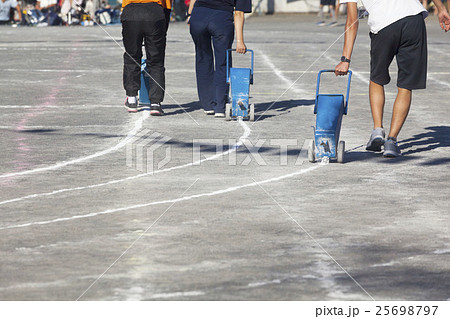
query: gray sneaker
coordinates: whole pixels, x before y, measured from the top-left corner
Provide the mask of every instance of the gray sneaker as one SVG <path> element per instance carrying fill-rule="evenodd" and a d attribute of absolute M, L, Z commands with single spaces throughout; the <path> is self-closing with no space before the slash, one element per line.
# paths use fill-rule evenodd
<path fill-rule="evenodd" d="M 386 157 L 393 158 L 397 157 L 402 156 L 400 149 L 397 142 L 396 138 L 390 137 L 388 137 L 388 138 L 384 144 L 384 151 L 383 156 Z"/>
<path fill-rule="evenodd" d="M 368 144 L 367 142 L 366 150 L 376 152 L 381 152 L 381 147 L 385 142 L 385 132 L 383 128 L 375 128 L 372 132 Z"/>
<path fill-rule="evenodd" d="M 336 27 L 337 25 L 337 21 L 333 21 L 326 26 L 330 27 Z"/>

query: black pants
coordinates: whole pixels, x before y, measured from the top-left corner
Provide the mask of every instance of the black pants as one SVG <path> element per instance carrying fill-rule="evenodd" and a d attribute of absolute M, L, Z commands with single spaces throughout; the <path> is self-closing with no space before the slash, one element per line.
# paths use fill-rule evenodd
<path fill-rule="evenodd" d="M 127 96 L 136 96 L 140 88 L 140 79 L 142 52 L 142 43 L 144 43 L 147 61 L 147 70 L 150 76 L 150 83 L 149 98 L 152 103 L 160 103 L 164 100 L 165 82 L 165 69 L 164 65 L 166 41 L 166 34 L 168 23 L 166 12 L 158 3 L 144 3 L 142 4 L 130 4 L 125 7 L 121 16 L 122 24 L 122 33 L 125 50 L 124 56 L 123 85 Z"/>
<path fill-rule="evenodd" d="M 426 89 L 427 67 L 427 33 L 423 16 L 420 12 L 420 14 L 403 18 L 380 30 L 377 34 L 370 33 L 371 41 L 371 69 L 370 80 L 380 85 L 387 85 L 390 81 L 389 68 L 395 55 L 398 68 L 397 87 L 410 90 L 421 89 Z"/>

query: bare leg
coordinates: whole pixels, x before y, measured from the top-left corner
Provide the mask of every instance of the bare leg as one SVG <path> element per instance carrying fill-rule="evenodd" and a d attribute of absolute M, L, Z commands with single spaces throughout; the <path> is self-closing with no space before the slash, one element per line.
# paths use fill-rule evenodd
<path fill-rule="evenodd" d="M 336 8 L 333 6 L 329 6 L 330 13 L 332 18 L 332 21 L 336 22 L 337 20 L 336 15 L 335 11 L 336 13 Z"/>
<path fill-rule="evenodd" d="M 340 5 L 339 0 L 336 1 L 335 13 L 336 21 L 339 17 L 339 11 Z"/>
<path fill-rule="evenodd" d="M 323 11 L 324 7 L 323 5 L 320 5 L 319 12 L 319 19 L 320 21 L 324 21 L 324 15 Z"/>
<path fill-rule="evenodd" d="M 369 90 L 369 94 L 371 110 L 374 123 L 374 128 L 383 127 L 383 116 L 385 101 L 385 97 L 384 86 L 377 84 L 374 82 L 370 81 Z"/>
<path fill-rule="evenodd" d="M 392 137 L 397 138 L 398 135 L 406 119 L 409 112 L 412 98 L 412 91 L 407 89 L 398 88 L 398 94 L 394 104 L 391 123 L 390 132 L 388 136 Z"/>

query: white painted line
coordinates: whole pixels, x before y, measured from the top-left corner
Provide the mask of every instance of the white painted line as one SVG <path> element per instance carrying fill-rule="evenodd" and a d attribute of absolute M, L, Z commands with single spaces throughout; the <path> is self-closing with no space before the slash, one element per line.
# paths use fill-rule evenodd
<path fill-rule="evenodd" d="M 76 69 L 72 70 L 58 69 L 25 69 L 27 68 L 19 69 L 14 69 L 10 68 L 8 69 L 3 69 L 2 72 L 11 72 L 15 73 L 20 72 L 24 72 L 31 73 L 29 72 L 42 73 L 55 73 L 53 72 L 59 73 L 63 72 L 68 73 L 98 74 L 113 73 L 121 73 L 124 71 L 121 69 Z M 181 72 L 186 73 L 195 73 L 195 69 L 170 69 L 165 71 L 165 73 L 179 73 Z M 0 79 L 6 82 L 10 82 L 10 79 Z"/>
<path fill-rule="evenodd" d="M 307 94 L 306 91 L 300 88 L 296 87 L 296 83 L 295 85 L 294 82 L 284 76 L 282 71 L 281 71 L 271 62 L 270 58 L 266 55 L 260 50 L 258 50 L 258 55 L 261 56 L 265 63 L 271 68 L 273 73 L 274 73 L 283 81 L 287 84 L 290 89 L 296 93 L 302 94 L 305 95 Z"/>
<path fill-rule="evenodd" d="M 20 132 L 20 131 L 35 130 L 43 130 L 62 129 L 66 129 L 93 128 L 106 128 L 104 127 L 112 128 L 123 127 L 120 125 L 104 125 L 98 124 L 100 125 L 86 125 L 60 126 L 56 125 L 46 126 L 33 125 L 27 126 L 21 126 L 21 130 L 17 130 L 17 126 L 0 126 L 0 129 L 12 130 Z"/>
<path fill-rule="evenodd" d="M 450 248 L 445 248 L 447 249 L 439 249 L 432 252 L 435 254 L 450 254 Z"/>
<path fill-rule="evenodd" d="M 92 105 L 63 105 L 65 106 L 57 105 L 38 105 L 40 106 L 32 105 L 0 105 L 0 109 L 32 109 L 36 108 L 43 109 L 57 109 L 61 110 L 62 108 L 66 109 L 69 108 L 84 109 L 88 109 L 92 110 L 92 109 L 101 107 L 102 108 L 118 108 L 123 109 L 123 106 L 115 105 L 103 105 L 96 104 Z"/>
<path fill-rule="evenodd" d="M 105 74 L 105 72 L 114 73 L 118 73 L 123 71 L 121 70 L 116 70 L 112 69 L 108 70 L 100 69 L 91 69 L 87 70 L 83 69 L 72 70 L 50 69 L 3 69 L 2 72 L 28 72 L 26 73 L 35 72 L 47 73 L 58 72 L 74 73 L 91 74 Z M 294 69 L 284 70 L 276 69 L 279 73 L 275 74 L 280 75 L 285 79 L 282 80 L 290 85 L 294 82 L 286 78 L 283 74 L 317 74 L 317 71 L 305 70 L 292 70 Z M 195 73 L 195 69 L 174 69 L 172 70 L 166 70 L 165 73 Z M 254 70 L 254 73 L 257 74 L 274 73 L 274 69 L 267 70 L 263 70 Z M 427 74 L 442 75 L 450 75 L 450 72 L 443 71 L 439 72 L 430 72 Z M 359 71 L 356 73 L 363 74 L 370 74 L 370 71 Z M 10 82 L 12 79 L 0 79 L 0 81 Z M 335 63 L 337 61 L 328 57 L 327 57 Z M 273 66 L 269 59 L 269 66 Z M 260 51 L 257 55 L 261 55 Z M 41 81 L 34 81 L 37 82 L 43 82 Z"/>
<path fill-rule="evenodd" d="M 161 293 L 152 295 L 151 298 L 160 299 L 177 298 L 181 297 L 185 297 L 200 296 L 205 295 L 205 293 L 201 291 L 186 291 L 188 292 L 183 292 L 165 293 Z"/>
<path fill-rule="evenodd" d="M 370 74 L 370 72 L 360 72 L 350 68 L 352 72 L 354 77 L 355 77 L 362 82 L 366 84 L 370 83 L 370 79 L 361 74 Z M 334 68 L 339 62 L 332 58 L 327 54 L 324 54 L 323 56 L 332 63 L 330 67 L 330 69 L 334 69 Z"/>
<path fill-rule="evenodd" d="M 445 87 L 450 88 L 450 83 L 445 81 L 442 81 L 437 79 L 432 76 L 431 77 L 429 73 L 427 77 L 429 81 L 430 80 L 433 81 Z"/>
<path fill-rule="evenodd" d="M 106 69 L 74 69 L 70 70 L 66 69 L 29 69 L 25 68 L 21 69 L 7 68 L 9 69 L 3 69 L 2 72 L 26 72 L 28 73 L 33 72 L 50 73 L 55 72 L 60 73 L 64 72 L 65 73 L 88 73 L 95 74 L 116 73 L 123 72 L 122 70 Z"/>
<path fill-rule="evenodd" d="M 43 221 L 0 227 L 0 230 L 14 229 L 35 226 L 51 224 L 61 222 L 73 221 L 79 219 L 89 218 L 104 215 L 112 214 L 125 211 L 142 208 L 159 205 L 168 204 L 192 200 L 204 197 L 210 197 L 224 194 L 243 189 L 262 185 L 283 180 L 308 173 L 318 168 L 318 164 L 308 168 L 292 173 L 272 178 L 257 182 L 254 182 L 242 185 L 230 187 L 225 189 L 178 198 L 133 205 L 124 207 L 85 214 Z"/>
<path fill-rule="evenodd" d="M 433 45 L 428 44 L 430 45 L 428 45 L 428 50 L 431 51 L 433 51 L 437 53 L 440 57 L 445 56 L 450 56 L 449 52 L 448 52 L 444 50 L 442 50 Z"/>
<path fill-rule="evenodd" d="M 201 164 L 202 163 L 207 161 L 211 161 L 236 151 L 247 139 L 251 133 L 251 131 L 247 124 L 243 120 L 238 120 L 239 124 L 244 128 L 244 132 L 237 142 L 230 149 L 225 152 L 221 153 L 193 162 L 182 165 L 147 173 L 144 173 L 129 177 L 125 178 L 92 185 L 56 190 L 51 192 L 34 194 L 12 199 L 1 201 L 0 205 L 21 201 L 28 199 L 32 199 L 46 196 L 50 196 L 62 193 L 81 190 L 97 188 L 110 185 L 132 180 L 156 174 L 167 172 Z M 134 132 L 135 135 L 138 132 Z"/>
<path fill-rule="evenodd" d="M 134 127 L 128 134 L 126 138 L 114 146 L 102 151 L 83 157 L 64 162 L 59 163 L 49 166 L 19 172 L 11 173 L 0 175 L 0 178 L 4 178 L 21 176 L 35 173 L 48 171 L 52 170 L 56 170 L 66 166 L 76 164 L 96 158 L 100 157 L 115 151 L 121 148 L 130 142 L 134 136 L 142 127 L 144 120 L 148 118 L 149 114 L 149 111 L 143 111 L 142 116 L 135 122 Z"/>
<path fill-rule="evenodd" d="M 249 283 L 247 286 L 251 288 L 264 286 L 274 284 L 280 284 L 281 282 L 281 280 L 277 279 L 274 280 L 266 282 L 257 282 Z"/>

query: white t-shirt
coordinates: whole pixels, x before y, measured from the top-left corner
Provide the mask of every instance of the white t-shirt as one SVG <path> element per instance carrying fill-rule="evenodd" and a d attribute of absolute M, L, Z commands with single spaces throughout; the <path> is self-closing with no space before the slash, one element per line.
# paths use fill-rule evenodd
<path fill-rule="evenodd" d="M 420 0 L 362 0 L 363 5 L 369 14 L 368 23 L 372 33 L 377 33 L 384 28 L 393 23 L 408 16 L 416 15 L 422 12 L 424 18 L 428 16 L 428 13 L 419 1 Z M 355 3 L 359 1 L 355 0 L 341 0 L 340 3 L 354 2 Z"/>
<path fill-rule="evenodd" d="M 12 8 L 16 8 L 18 4 L 16 0 L 7 0 L 4 2 L 0 0 L 0 21 L 9 21 L 10 17 L 10 9 Z"/>
<path fill-rule="evenodd" d="M 57 0 L 39 0 L 40 4 L 41 9 L 42 8 L 46 8 L 52 5 L 56 5 L 57 4 Z"/>

